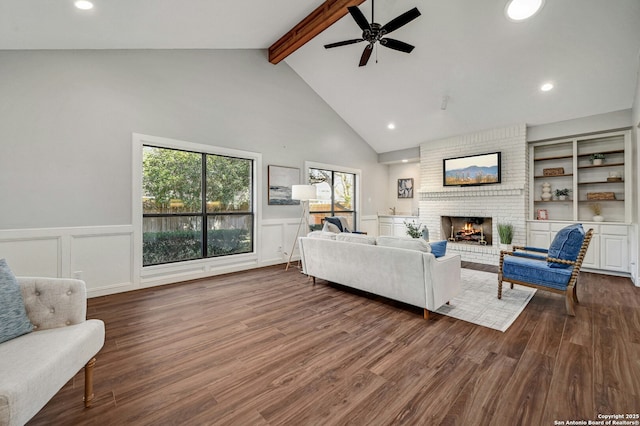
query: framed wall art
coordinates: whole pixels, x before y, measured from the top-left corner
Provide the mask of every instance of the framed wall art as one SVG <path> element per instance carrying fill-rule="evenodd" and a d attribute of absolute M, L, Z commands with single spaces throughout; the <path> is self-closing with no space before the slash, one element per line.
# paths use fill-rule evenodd
<path fill-rule="evenodd" d="M 537 212 L 537 220 L 547 220 L 549 219 L 548 212 L 546 209 L 538 209 Z"/>
<path fill-rule="evenodd" d="M 413 178 L 399 178 L 398 181 L 398 186 L 397 190 L 398 198 L 413 198 L 413 194 L 414 190 L 413 185 Z"/>
<path fill-rule="evenodd" d="M 293 200 L 291 197 L 292 186 L 300 183 L 300 168 L 272 165 L 268 165 L 268 205 L 300 205 L 300 200 Z"/>

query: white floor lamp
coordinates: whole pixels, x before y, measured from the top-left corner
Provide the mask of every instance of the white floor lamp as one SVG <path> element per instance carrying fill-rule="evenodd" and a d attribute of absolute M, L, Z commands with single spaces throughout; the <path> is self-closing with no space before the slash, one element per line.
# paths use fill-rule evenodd
<path fill-rule="evenodd" d="M 304 221 L 305 227 L 308 231 L 308 201 L 317 198 L 316 186 L 312 185 L 292 185 L 292 199 L 301 201 L 302 205 L 302 215 L 300 221 L 289 257 L 285 270 L 288 270 L 295 247 L 296 246 L 300 230 Z"/>

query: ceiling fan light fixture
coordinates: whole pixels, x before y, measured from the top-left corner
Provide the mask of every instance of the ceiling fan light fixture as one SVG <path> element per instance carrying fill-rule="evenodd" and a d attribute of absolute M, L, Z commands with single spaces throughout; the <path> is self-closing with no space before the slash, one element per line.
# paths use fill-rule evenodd
<path fill-rule="evenodd" d="M 78 0 L 74 2 L 74 6 L 79 9 L 84 10 L 89 10 L 93 8 L 94 6 L 92 2 L 87 0 Z"/>
<path fill-rule="evenodd" d="M 525 20 L 533 16 L 541 10 L 546 0 L 510 0 L 506 3 L 505 12 L 507 18 L 513 21 L 518 22 Z"/>

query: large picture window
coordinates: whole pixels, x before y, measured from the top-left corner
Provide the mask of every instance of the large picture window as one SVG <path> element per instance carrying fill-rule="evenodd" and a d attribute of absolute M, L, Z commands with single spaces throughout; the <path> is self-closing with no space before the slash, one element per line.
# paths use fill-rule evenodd
<path fill-rule="evenodd" d="M 355 230 L 356 224 L 356 174 L 326 169 L 309 167 L 308 178 L 309 183 L 315 185 L 317 190 L 317 199 L 310 202 L 310 223 L 312 229 L 321 229 L 322 225 L 322 220 L 327 216 L 343 216 L 347 218 L 349 225 L 351 231 Z"/>
<path fill-rule="evenodd" d="M 252 252 L 254 239 L 253 160 L 249 159 L 144 145 L 142 155 L 143 266 Z"/>

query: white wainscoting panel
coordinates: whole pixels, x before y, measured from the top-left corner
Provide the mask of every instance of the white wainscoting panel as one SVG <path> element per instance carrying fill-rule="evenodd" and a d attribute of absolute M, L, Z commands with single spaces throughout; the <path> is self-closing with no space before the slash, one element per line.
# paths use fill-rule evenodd
<path fill-rule="evenodd" d="M 0 238 L 0 258 L 5 258 L 14 274 L 20 276 L 37 276 L 58 277 L 62 275 L 61 242 L 60 236 L 31 236 L 25 235 L 21 237 L 16 234 L 16 238 Z"/>
<path fill-rule="evenodd" d="M 285 225 L 285 220 L 263 220 L 260 235 L 260 262 L 262 266 L 281 263 L 287 260 L 287 257 L 283 253 L 290 251 L 290 247 L 287 248 L 284 243 L 285 239 L 284 233 Z"/>
<path fill-rule="evenodd" d="M 300 222 L 299 218 L 259 220 L 256 242 L 256 252 L 243 255 L 204 259 L 187 262 L 146 267 L 134 264 L 143 257 L 134 253 L 134 225 L 99 226 L 12 230 L 0 230 L 0 258 L 5 258 L 16 275 L 29 276 L 81 278 L 87 283 L 88 297 L 94 297 L 239 271 L 286 263 Z M 375 236 L 377 216 L 362 218 L 362 229 Z M 296 244 L 292 260 L 299 260 L 299 251 Z"/>
<path fill-rule="evenodd" d="M 132 237 L 130 233 L 103 235 L 99 234 L 79 235 L 71 235 L 71 277 L 86 280 L 88 294 L 103 293 L 108 290 L 129 289 L 134 281 L 133 276 Z"/>
<path fill-rule="evenodd" d="M 378 237 L 378 215 L 362 215 L 360 222 L 360 227 L 359 231 L 365 232 L 370 236 Z"/>
<path fill-rule="evenodd" d="M 93 297 L 135 289 L 132 260 L 132 245 L 133 229 L 131 225 L 75 227 L 13 230 L 0 230 L 0 258 L 6 258 L 13 272 L 19 276 L 33 276 L 83 279 L 86 283 L 88 296 Z"/>

